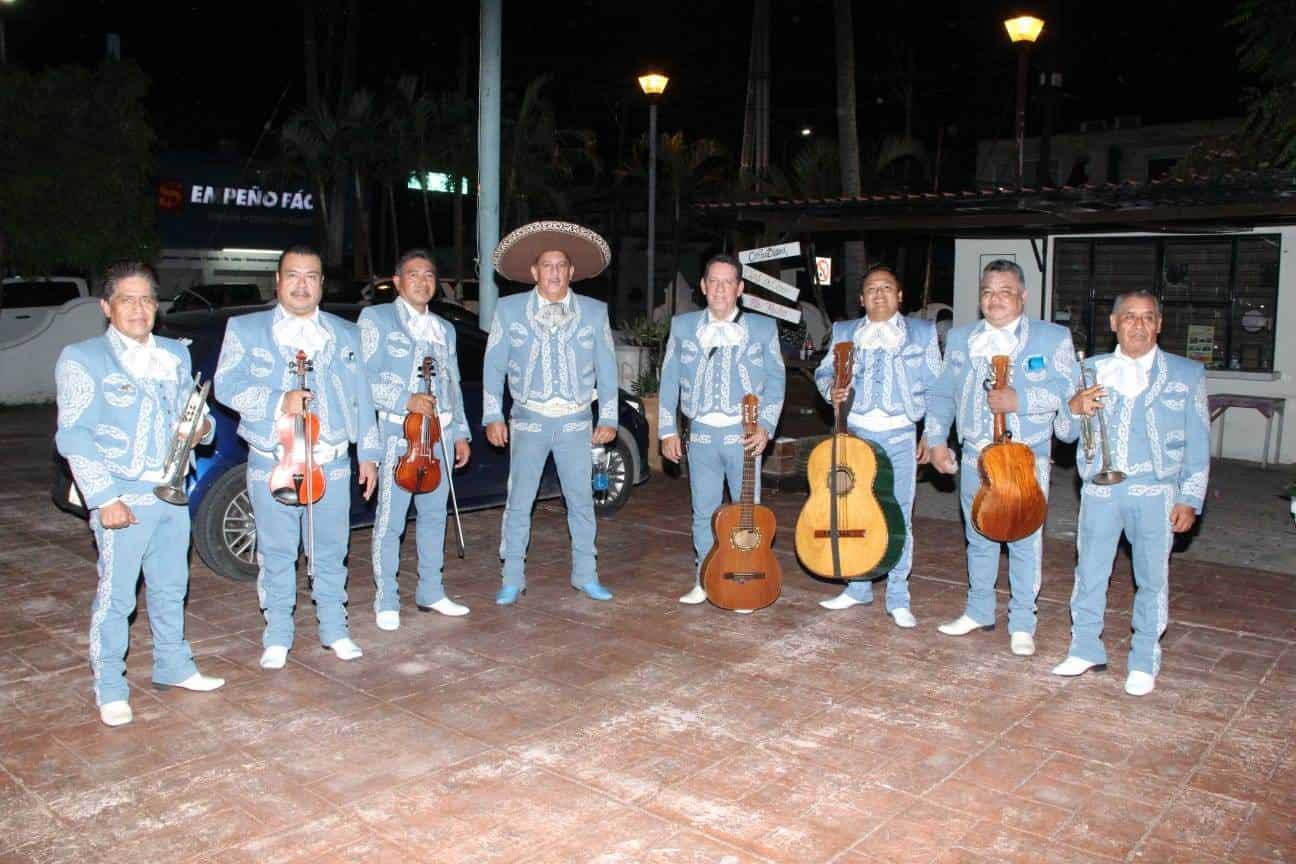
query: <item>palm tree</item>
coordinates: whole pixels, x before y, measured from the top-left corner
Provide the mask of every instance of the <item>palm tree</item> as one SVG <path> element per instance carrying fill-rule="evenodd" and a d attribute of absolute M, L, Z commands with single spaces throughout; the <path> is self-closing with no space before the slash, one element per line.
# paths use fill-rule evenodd
<path fill-rule="evenodd" d="M 835 57 L 836 63 L 836 98 L 842 193 L 847 196 L 857 196 L 861 193 L 860 174 L 860 158 L 856 117 L 856 97 L 852 0 L 834 0 Z M 844 243 L 844 284 L 850 289 L 856 285 L 864 270 L 866 251 L 863 241 L 849 240 Z"/>
<path fill-rule="evenodd" d="M 730 187 L 734 173 L 733 161 L 724 146 L 714 139 L 702 138 L 689 142 L 682 131 L 660 134 L 657 153 L 670 194 L 673 216 L 672 259 L 672 286 L 675 274 L 679 272 L 683 237 L 687 234 L 691 218 L 693 201 L 701 194 Z M 646 132 L 634 145 L 631 162 L 616 171 L 618 178 L 632 178 L 647 180 L 648 141 Z M 668 312 L 673 312 L 674 292 L 668 294 Z"/>
<path fill-rule="evenodd" d="M 341 206 L 333 207 L 333 195 L 337 176 L 345 177 L 345 161 L 341 151 L 336 120 L 326 106 L 321 103 L 313 108 L 303 108 L 288 117 L 280 130 L 281 152 L 280 156 L 281 168 L 285 173 L 304 175 L 313 188 L 321 216 L 324 240 L 322 244 L 325 263 L 331 268 L 340 266 L 343 228 Z"/>
<path fill-rule="evenodd" d="M 503 201 L 505 224 L 515 226 L 530 221 L 532 204 L 539 204 L 552 213 L 563 214 L 571 210 L 564 189 L 570 185 L 581 168 L 589 169 L 596 180 L 603 166 L 597 152 L 597 138 L 591 130 L 559 128 L 552 105 L 541 96 L 541 91 L 553 76 L 546 74 L 533 79 L 528 85 L 519 104 L 515 118 L 504 130 L 504 166 Z"/>

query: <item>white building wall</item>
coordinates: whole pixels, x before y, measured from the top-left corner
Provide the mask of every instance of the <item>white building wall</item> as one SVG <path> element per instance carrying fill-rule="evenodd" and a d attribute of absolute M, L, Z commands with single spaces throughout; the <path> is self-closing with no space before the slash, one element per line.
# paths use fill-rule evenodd
<path fill-rule="evenodd" d="M 979 319 L 979 282 L 982 269 L 991 261 L 1002 258 L 1012 260 L 1022 268 L 1026 277 L 1027 296 L 1026 311 L 1031 317 L 1043 318 L 1044 296 L 1041 286 L 1041 272 L 1030 240 L 1011 238 L 1012 239 L 973 240 L 957 239 L 955 245 L 954 286 L 953 291 L 953 322 L 955 327 Z M 1035 243 L 1042 257 L 1050 249 L 1042 238 Z"/>
<path fill-rule="evenodd" d="M 1213 395 L 1224 393 L 1284 398 L 1289 413 L 1296 412 L 1296 227 L 1255 229 L 1261 233 L 1281 235 L 1281 243 L 1273 373 L 1209 370 L 1207 374 L 1208 392 Z M 1041 275 L 1028 239 L 957 239 L 955 245 L 955 276 L 953 313 L 955 326 L 973 321 L 979 317 L 977 296 L 980 270 L 984 263 L 997 257 L 1012 257 L 1024 269 L 1027 279 L 1027 311 L 1031 316 L 1052 320 L 1051 296 L 1053 237 L 1044 246 L 1047 284 L 1040 290 Z M 1267 420 L 1253 409 L 1233 408 L 1227 411 L 1223 457 L 1260 462 Z M 1296 417 L 1283 424 L 1281 444 L 1275 445 L 1279 423 L 1275 415 L 1270 444 L 1270 460 L 1274 461 L 1275 448 L 1280 448 L 1279 462 L 1296 463 Z M 1092 235 L 1072 234 L 1066 238 L 1098 237 L 1164 237 L 1160 234 L 1128 233 Z M 1212 426 L 1213 445 L 1220 426 L 1219 419 Z"/>

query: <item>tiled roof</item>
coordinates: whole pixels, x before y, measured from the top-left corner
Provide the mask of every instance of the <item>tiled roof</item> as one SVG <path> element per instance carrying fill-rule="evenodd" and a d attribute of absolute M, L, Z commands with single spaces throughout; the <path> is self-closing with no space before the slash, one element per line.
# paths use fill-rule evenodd
<path fill-rule="evenodd" d="M 1276 218 L 1296 218 L 1296 172 L 1252 171 L 1218 176 L 1033 188 L 996 187 L 954 192 L 894 192 L 851 196 L 754 199 L 698 202 L 694 205 L 700 212 L 727 215 L 786 217 L 798 213 L 808 216 L 854 217 L 862 221 L 901 214 L 931 218 L 939 214 L 967 216 L 1017 213 L 1047 222 L 1049 216 L 1062 220 L 1076 216 L 1101 217 L 1103 213 L 1119 219 L 1140 211 L 1163 211 L 1171 207 L 1186 218 L 1195 218 L 1179 208 L 1261 205 L 1260 210 L 1271 210 Z M 1213 218 L 1227 215 L 1212 213 Z"/>

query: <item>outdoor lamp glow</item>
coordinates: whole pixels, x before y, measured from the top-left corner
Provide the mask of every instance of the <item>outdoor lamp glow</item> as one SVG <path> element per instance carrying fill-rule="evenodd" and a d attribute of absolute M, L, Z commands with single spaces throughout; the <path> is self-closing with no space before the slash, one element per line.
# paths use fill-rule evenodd
<path fill-rule="evenodd" d="M 662 94 L 666 88 L 669 79 L 665 76 L 658 73 L 650 73 L 638 77 L 638 82 L 645 94 L 651 96 L 658 96 Z"/>
<path fill-rule="evenodd" d="M 1016 43 L 1024 41 L 1030 43 L 1035 42 L 1042 30 L 1045 22 L 1041 19 L 1027 15 L 1011 18 L 1003 22 L 1012 42 Z"/>

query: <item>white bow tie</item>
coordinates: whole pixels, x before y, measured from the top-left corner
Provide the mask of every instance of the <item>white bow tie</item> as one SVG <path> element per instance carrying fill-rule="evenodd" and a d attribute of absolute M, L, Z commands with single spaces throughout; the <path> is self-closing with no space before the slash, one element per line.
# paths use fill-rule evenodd
<path fill-rule="evenodd" d="M 982 331 L 969 338 L 969 353 L 972 358 L 988 358 L 999 355 L 1010 355 L 1017 346 L 1017 337 L 1011 333 L 988 325 Z"/>
<path fill-rule="evenodd" d="M 1130 399 L 1140 394 L 1148 386 L 1148 374 L 1137 361 L 1130 358 L 1114 355 L 1096 362 L 1096 380 L 1099 385 L 1117 392 L 1125 398 Z"/>
<path fill-rule="evenodd" d="M 179 358 L 162 348 L 150 337 L 146 344 L 128 340 L 121 357 L 122 364 L 131 375 L 138 379 L 173 380 L 176 376 L 176 370 L 180 362 Z"/>
<path fill-rule="evenodd" d="M 714 348 L 738 346 L 741 342 L 744 331 L 740 325 L 732 321 L 714 321 L 708 320 L 700 329 L 698 333 L 699 342 L 702 348 L 709 351 Z"/>
<path fill-rule="evenodd" d="M 408 319 L 410 332 L 418 340 L 425 342 L 440 344 L 445 344 L 444 336 L 441 329 L 428 312 L 421 315 L 410 314 Z"/>
<path fill-rule="evenodd" d="M 329 340 L 329 334 L 318 321 L 312 318 L 299 318 L 291 316 L 286 316 L 274 324 L 272 329 L 275 341 L 281 347 L 294 351 L 304 351 L 308 357 L 315 357 Z"/>
<path fill-rule="evenodd" d="M 898 327 L 889 321 L 870 321 L 864 327 L 857 329 L 854 341 L 857 348 L 864 350 L 883 349 L 889 352 L 894 352 L 900 347 L 902 335 Z"/>
<path fill-rule="evenodd" d="M 564 302 L 542 302 L 536 314 L 536 320 L 552 329 L 559 329 L 567 324 L 574 314 Z"/>

